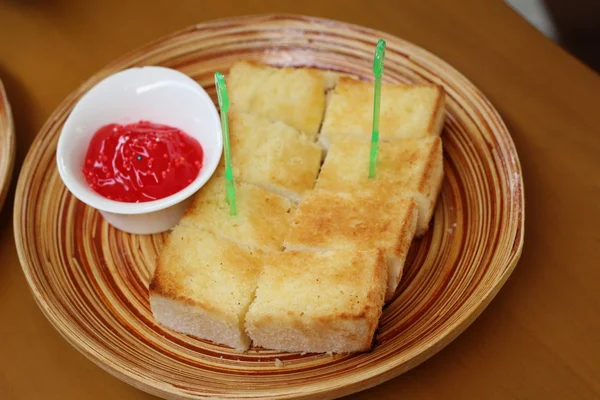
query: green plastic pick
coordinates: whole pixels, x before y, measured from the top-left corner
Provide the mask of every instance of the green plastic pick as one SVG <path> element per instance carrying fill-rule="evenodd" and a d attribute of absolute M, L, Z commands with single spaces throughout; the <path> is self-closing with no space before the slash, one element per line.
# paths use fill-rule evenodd
<path fill-rule="evenodd" d="M 230 214 L 233 216 L 237 215 L 237 210 L 235 190 L 234 184 L 231 158 L 229 134 L 228 114 L 229 106 L 229 102 L 225 79 L 222 73 L 216 71 L 215 76 L 215 82 L 218 98 L 218 102 L 221 112 L 221 120 L 224 144 L 225 162 L 225 170 L 226 188 L 227 202 L 230 207 Z"/>
<path fill-rule="evenodd" d="M 379 126 L 380 112 L 381 90 L 381 83 L 384 70 L 385 47 L 386 43 L 384 40 L 380 39 L 377 44 L 373 64 L 373 71 L 375 79 L 374 88 L 373 120 L 369 167 L 369 178 L 375 178 L 376 172 L 376 166 L 378 158 L 379 148 Z"/>

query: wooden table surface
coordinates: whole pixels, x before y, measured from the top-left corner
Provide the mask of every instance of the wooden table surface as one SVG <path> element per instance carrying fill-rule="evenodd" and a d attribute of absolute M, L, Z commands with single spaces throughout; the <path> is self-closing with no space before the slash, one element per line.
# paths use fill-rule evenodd
<path fill-rule="evenodd" d="M 432 359 L 400 377 L 352 398 L 407 399 L 600 399 L 600 117 L 600 77 L 536 31 L 499 0 L 406 0 L 348 1 L 264 0 L 253 3 L 240 0 L 223 2 L 148 0 L 125 1 L 7 0 L 0 3 L 0 77 L 4 82 L 12 105 L 16 126 L 18 151 L 13 184 L 0 218 L 0 399 L 148 399 L 152 398 L 106 373 L 72 348 L 49 324 L 35 304 L 21 270 L 15 248 L 12 225 L 12 199 L 20 165 L 39 128 L 65 96 L 105 64 L 132 49 L 165 34 L 202 21 L 229 16 L 270 12 L 287 12 L 328 17 L 377 28 L 413 42 L 439 55 L 466 75 L 487 95 L 506 121 L 518 149 L 524 172 L 526 195 L 526 232 L 523 256 L 511 278 L 482 316 L 461 336 Z"/>

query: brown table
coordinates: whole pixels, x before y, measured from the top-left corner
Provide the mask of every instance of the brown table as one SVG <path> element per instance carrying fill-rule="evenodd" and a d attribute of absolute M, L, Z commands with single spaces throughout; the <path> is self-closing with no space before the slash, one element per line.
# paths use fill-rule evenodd
<path fill-rule="evenodd" d="M 437 356 L 402 376 L 359 395 L 354 398 L 459 399 L 600 399 L 600 117 L 600 77 L 531 27 L 499 0 L 418 0 L 340 1 L 264 0 L 253 3 L 233 0 L 224 2 L 147 0 L 128 1 L 6 0 L 0 3 L 0 78 L 5 82 L 15 117 L 18 150 L 14 184 L 0 219 L 0 399 L 147 399 L 152 398 L 102 371 L 65 342 L 40 313 L 23 277 L 15 249 L 12 226 L 12 200 L 18 169 L 39 128 L 65 96 L 102 66 L 131 49 L 177 29 L 206 20 L 237 15 L 278 11 L 323 16 L 377 28 L 414 42 L 447 60 L 478 85 L 500 111 L 513 135 L 522 162 L 526 191 L 526 239 L 522 258 L 511 278 L 491 305 L 471 327 Z"/>

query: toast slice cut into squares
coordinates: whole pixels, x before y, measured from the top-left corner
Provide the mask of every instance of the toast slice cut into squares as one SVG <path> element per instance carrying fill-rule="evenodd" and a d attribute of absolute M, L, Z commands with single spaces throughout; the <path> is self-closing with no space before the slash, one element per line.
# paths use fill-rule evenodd
<path fill-rule="evenodd" d="M 294 215 L 296 207 L 290 200 L 254 185 L 236 181 L 235 185 L 237 209 L 237 216 L 230 215 L 230 208 L 226 198 L 225 179 L 221 171 L 218 171 L 192 198 L 179 224 L 196 226 L 248 247 L 275 250 L 280 250 Z"/>
<path fill-rule="evenodd" d="M 274 121 L 281 121 L 301 131 L 311 140 L 315 139 L 320 127 L 323 118 L 325 105 L 325 93 L 327 80 L 320 72 L 307 68 L 277 68 L 251 62 L 241 61 L 234 64 L 231 68 L 227 78 L 232 111 L 257 114 Z"/>
<path fill-rule="evenodd" d="M 297 202 L 305 191 L 313 188 L 321 165 L 323 151 L 320 146 L 306 138 L 300 131 L 281 122 L 274 122 L 258 115 L 245 113 L 231 113 L 230 118 L 230 140 L 234 177 L 239 180 L 257 185 L 267 190 L 274 192 Z"/>
<path fill-rule="evenodd" d="M 442 87 L 434 84 L 412 85 L 387 83 L 382 85 L 379 128 L 380 132 L 380 140 L 384 141 L 388 140 L 437 136 L 441 133 L 445 116 L 445 94 Z M 341 77 L 332 93 L 324 120 L 319 140 L 324 147 L 328 148 L 333 141 L 350 138 L 361 138 L 370 139 L 372 132 L 374 88 L 374 83 L 356 80 L 346 77 Z"/>
<path fill-rule="evenodd" d="M 337 192 L 372 192 L 385 197 L 401 197 L 412 196 L 419 207 L 416 236 L 422 236 L 428 229 L 430 220 L 434 212 L 437 198 L 441 189 L 443 177 L 443 151 L 441 138 L 436 136 L 419 139 L 398 140 L 380 143 L 378 163 L 376 169 L 376 178 L 368 179 L 370 144 L 369 140 L 347 140 L 334 142 L 329 150 L 322 167 L 315 188 Z"/>
<path fill-rule="evenodd" d="M 262 252 L 241 247 L 233 242 L 196 227 L 179 225 L 170 234 L 159 256 L 153 279 L 149 289 L 151 309 L 156 319 L 160 324 L 173 330 L 241 350 L 247 349 L 251 343 L 244 329 L 244 318 L 248 308 L 253 299 L 259 275 L 262 268 Z"/>
<path fill-rule="evenodd" d="M 386 301 L 392 298 L 400 281 L 405 260 L 415 233 L 417 221 L 417 207 L 413 198 L 388 198 L 377 195 L 338 193 L 315 189 L 304 196 L 299 206 L 284 244 L 285 250 L 306 251 L 351 250 L 365 250 L 382 249 L 385 253 L 388 271 Z"/>
<path fill-rule="evenodd" d="M 382 309 L 386 287 L 387 274 L 383 252 L 374 250 L 366 252 L 354 251 L 308 252 L 271 252 L 266 257 L 263 271 L 259 279 L 255 298 L 246 315 L 246 330 L 255 345 L 281 351 L 349 353 L 370 349 Z"/>

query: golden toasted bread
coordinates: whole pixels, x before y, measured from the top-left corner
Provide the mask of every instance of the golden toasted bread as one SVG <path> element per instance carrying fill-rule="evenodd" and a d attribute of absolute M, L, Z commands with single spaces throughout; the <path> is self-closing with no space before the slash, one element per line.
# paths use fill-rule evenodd
<path fill-rule="evenodd" d="M 374 191 L 381 196 L 392 197 L 413 196 L 419 208 L 416 235 L 421 236 L 426 232 L 435 208 L 436 200 L 440 191 L 443 178 L 443 156 L 442 141 L 438 136 L 419 139 L 398 140 L 380 143 L 379 156 L 374 179 L 368 179 L 370 142 L 366 140 L 351 140 L 337 141 L 333 143 L 326 157 L 316 184 L 315 188 L 338 192 L 359 192 Z"/>
<path fill-rule="evenodd" d="M 439 136 L 445 117 L 443 88 L 436 85 L 384 85 L 382 92 L 379 156 L 374 179 L 368 178 L 374 85 L 340 73 L 309 68 L 277 68 L 241 60 L 233 65 L 227 77 L 231 102 L 230 135 L 238 214 L 232 217 L 226 194 L 223 161 L 213 176 L 190 200 L 185 214 L 169 236 L 159 256 L 149 291 L 151 309 L 159 323 L 174 330 L 245 351 L 253 340 L 254 345 L 281 351 L 347 353 L 370 350 L 385 300 L 393 298 L 413 236 L 426 233 L 443 180 L 442 142 Z M 322 149 L 314 142 L 318 134 L 320 143 L 329 150 L 322 167 Z"/>
<path fill-rule="evenodd" d="M 387 274 L 383 252 L 379 251 L 287 252 L 271 252 L 265 258 L 264 268 L 259 280 L 255 298 L 246 315 L 246 330 L 255 345 L 282 351 L 317 352 L 329 352 L 342 353 L 368 350 L 371 346 L 374 333 L 381 313 L 385 295 Z"/>
<path fill-rule="evenodd" d="M 171 232 L 159 256 L 153 278 L 149 289 L 151 309 L 157 321 L 161 324 L 173 330 L 242 350 L 249 348 L 250 340 L 244 331 L 244 317 L 253 298 L 262 265 L 261 251 L 243 248 L 230 241 L 191 225 L 179 225 Z"/>
<path fill-rule="evenodd" d="M 285 250 L 308 251 L 345 250 L 366 250 L 381 249 L 385 252 L 388 271 L 386 300 L 391 299 L 401 279 L 404 262 L 414 236 L 417 222 L 417 207 L 413 198 L 391 198 L 377 195 L 353 193 L 337 193 L 321 190 L 308 191 L 299 205 L 293 223 L 284 243 Z"/>
<path fill-rule="evenodd" d="M 225 180 L 221 173 L 217 173 L 194 195 L 179 224 L 196 226 L 245 246 L 265 249 L 280 250 L 284 239 L 294 215 L 296 206 L 289 200 L 285 198 L 254 185 L 241 182 L 235 182 L 235 187 L 237 203 L 237 215 L 231 217 L 229 204 L 226 199 Z"/>
<path fill-rule="evenodd" d="M 268 119 L 255 114 L 239 113 L 231 113 L 230 118 L 230 136 L 232 163 L 234 170 L 234 177 L 239 180 L 254 184 L 297 202 L 305 191 L 313 188 L 322 160 L 322 148 L 305 137 L 296 129 L 281 122 L 273 122 Z"/>
<path fill-rule="evenodd" d="M 232 111 L 252 113 L 260 115 L 274 121 L 281 121 L 303 132 L 309 139 L 314 140 L 316 136 L 323 118 L 325 103 L 325 85 L 327 81 L 320 72 L 305 68 L 276 68 L 256 63 L 241 61 L 232 66 L 227 78 Z"/>
<path fill-rule="evenodd" d="M 445 116 L 445 95 L 442 87 L 434 84 L 426 85 L 420 85 L 384 84 L 382 88 L 379 128 L 381 141 L 396 139 L 415 138 L 440 135 Z M 370 138 L 372 132 L 373 110 L 373 83 L 361 81 L 341 76 L 334 90 L 328 105 L 319 139 L 324 148 L 329 148 L 331 142 L 339 139 L 356 138 Z"/>

